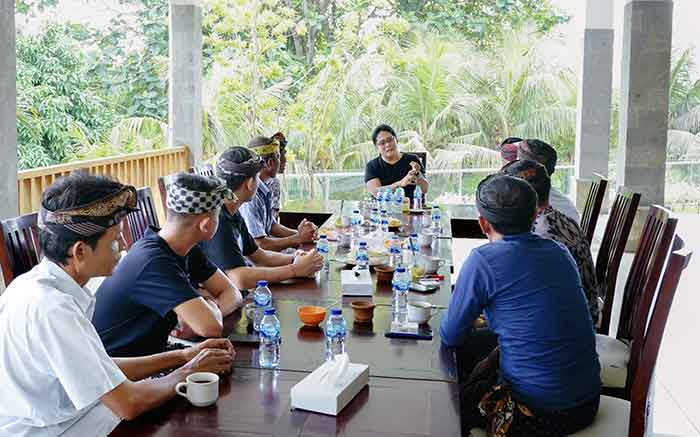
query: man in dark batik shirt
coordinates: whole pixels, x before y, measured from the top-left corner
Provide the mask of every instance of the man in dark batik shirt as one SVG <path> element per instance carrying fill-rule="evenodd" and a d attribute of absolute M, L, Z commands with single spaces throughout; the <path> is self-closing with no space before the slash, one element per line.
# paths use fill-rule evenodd
<path fill-rule="evenodd" d="M 597 324 L 600 311 L 600 294 L 589 243 L 577 223 L 567 215 L 551 206 L 549 202 L 551 183 L 546 167 L 534 161 L 524 160 L 516 160 L 505 166 L 501 171 L 506 174 L 526 180 L 533 186 L 538 196 L 537 216 L 533 226 L 533 232 L 542 237 L 552 239 L 565 245 L 576 262 L 588 304 L 593 323 Z"/>

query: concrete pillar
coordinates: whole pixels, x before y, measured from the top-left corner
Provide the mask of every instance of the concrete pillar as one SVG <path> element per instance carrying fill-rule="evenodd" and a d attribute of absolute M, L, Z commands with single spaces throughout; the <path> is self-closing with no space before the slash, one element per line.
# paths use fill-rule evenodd
<path fill-rule="evenodd" d="M 577 130 L 575 152 L 575 172 L 572 183 L 572 190 L 577 208 L 582 211 L 594 173 L 608 176 L 608 169 L 611 114 L 613 47 L 614 41 L 613 18 L 614 0 L 587 0 L 585 21 L 583 34 L 581 62 L 579 72 L 579 82 L 577 108 Z"/>
<path fill-rule="evenodd" d="M 18 216 L 17 153 L 16 87 L 16 62 L 15 0 L 0 0 L 0 156 L 4 157 L 0 161 L 0 219 Z"/>
<path fill-rule="evenodd" d="M 619 136 L 619 148 L 617 160 L 617 184 L 641 193 L 641 206 L 627 248 L 636 248 L 639 234 L 650 204 L 664 204 L 665 175 L 672 34 L 673 0 L 626 0 L 624 15 Z"/>
<path fill-rule="evenodd" d="M 171 0 L 170 7 L 169 52 L 170 59 L 169 68 L 169 104 L 168 139 L 170 147 L 186 145 L 190 148 L 191 164 L 197 165 L 203 161 L 202 134 L 202 13 L 198 0 Z"/>

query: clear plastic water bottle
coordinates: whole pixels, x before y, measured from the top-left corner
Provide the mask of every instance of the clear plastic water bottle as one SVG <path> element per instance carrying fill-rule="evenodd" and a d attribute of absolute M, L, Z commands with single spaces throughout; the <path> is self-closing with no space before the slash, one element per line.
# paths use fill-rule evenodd
<path fill-rule="evenodd" d="M 435 235 L 439 235 L 441 231 L 441 211 L 439 206 L 435 205 L 432 207 L 431 216 L 432 228 L 433 232 Z"/>
<path fill-rule="evenodd" d="M 379 209 L 377 208 L 372 208 L 370 218 L 370 231 L 376 231 L 380 226 L 380 218 Z"/>
<path fill-rule="evenodd" d="M 361 230 L 362 222 L 362 217 L 359 210 L 353 210 L 353 213 L 351 219 L 352 238 L 355 240 L 359 239 Z"/>
<path fill-rule="evenodd" d="M 255 305 L 254 316 L 254 330 L 258 333 L 260 330 L 261 322 L 264 315 L 264 311 L 272 305 L 272 295 L 270 290 L 268 287 L 268 281 L 261 280 L 256 282 L 256 288 L 253 294 L 253 300 Z"/>
<path fill-rule="evenodd" d="M 398 187 L 395 192 L 394 195 L 394 214 L 398 217 L 402 216 L 403 203 L 405 195 L 404 189 L 402 187 Z"/>
<path fill-rule="evenodd" d="M 358 270 L 369 270 L 369 255 L 366 241 L 360 241 L 359 244 L 356 255 L 356 264 Z"/>
<path fill-rule="evenodd" d="M 278 367 L 280 362 L 280 348 L 281 338 L 280 321 L 276 316 L 276 312 L 274 308 L 266 308 L 264 314 L 264 316 L 261 322 L 259 353 L 259 364 L 262 368 L 273 369 Z"/>
<path fill-rule="evenodd" d="M 401 264 L 401 242 L 398 236 L 394 235 L 391 239 L 389 250 L 389 265 L 395 267 Z"/>
<path fill-rule="evenodd" d="M 415 263 L 414 254 L 419 254 L 418 233 L 411 233 L 409 237 L 410 237 L 406 242 L 406 250 L 404 254 L 404 263 L 403 261 L 404 266 L 411 266 Z"/>
<path fill-rule="evenodd" d="M 394 205 L 393 198 L 394 197 L 391 188 L 387 188 L 385 191 L 384 196 L 384 201 L 385 205 L 384 209 L 391 215 L 393 212 Z"/>
<path fill-rule="evenodd" d="M 383 233 L 388 233 L 389 231 L 389 218 L 387 210 L 383 209 L 382 208 L 380 215 L 380 228 Z"/>
<path fill-rule="evenodd" d="M 381 209 L 385 209 L 385 191 L 382 187 L 382 189 L 378 190 L 377 195 L 378 208 Z"/>
<path fill-rule="evenodd" d="M 322 272 L 329 272 L 329 245 L 326 234 L 320 234 L 319 237 L 316 248 L 318 253 L 323 257 L 323 265 Z"/>
<path fill-rule="evenodd" d="M 326 333 L 326 361 L 332 360 L 335 356 L 345 352 L 345 344 L 347 333 L 347 325 L 342 313 L 342 309 L 336 308 L 331 309 L 331 314 L 326 324 L 325 335 Z"/>
<path fill-rule="evenodd" d="M 401 325 L 405 325 L 407 321 L 407 296 L 411 278 L 409 273 L 404 266 L 399 266 L 396 270 L 392 281 L 393 297 L 393 322 Z"/>
<path fill-rule="evenodd" d="M 420 187 L 420 185 L 416 185 L 415 188 L 413 196 L 413 208 L 417 210 L 423 208 L 423 195 L 422 190 Z"/>

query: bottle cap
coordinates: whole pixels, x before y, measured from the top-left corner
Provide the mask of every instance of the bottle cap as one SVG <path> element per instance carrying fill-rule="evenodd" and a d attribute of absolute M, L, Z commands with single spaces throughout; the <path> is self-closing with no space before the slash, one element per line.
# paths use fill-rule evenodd
<path fill-rule="evenodd" d="M 360 211 L 356 209 L 354 210 L 353 211 L 354 214 L 359 214 Z"/>
<path fill-rule="evenodd" d="M 319 239 L 327 239 L 327 238 L 326 234 L 320 234 L 319 237 Z"/>
<path fill-rule="evenodd" d="M 401 266 L 400 266 L 396 269 L 397 273 L 405 273 L 406 271 L 405 267 Z"/>
<path fill-rule="evenodd" d="M 365 241 L 360 241 L 359 244 L 359 246 L 367 246 L 367 242 Z"/>
<path fill-rule="evenodd" d="M 331 315 L 341 315 L 342 313 L 342 309 L 338 308 L 332 308 L 331 311 Z"/>
<path fill-rule="evenodd" d="M 259 287 L 264 287 L 268 285 L 268 281 L 264 280 L 259 280 L 256 282 L 256 286 Z"/>
<path fill-rule="evenodd" d="M 264 314 L 267 315 L 275 315 L 276 311 L 275 308 L 271 307 L 272 308 L 267 308 L 264 310 Z"/>

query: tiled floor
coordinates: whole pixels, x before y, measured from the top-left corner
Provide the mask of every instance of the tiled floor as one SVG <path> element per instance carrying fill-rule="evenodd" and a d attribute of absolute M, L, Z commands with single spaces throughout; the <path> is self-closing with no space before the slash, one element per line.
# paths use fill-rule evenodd
<path fill-rule="evenodd" d="M 690 264 L 685 271 L 675 297 L 662 344 L 656 372 L 655 400 L 653 407 L 653 431 L 655 436 L 691 436 L 700 437 L 700 342 L 698 338 L 700 331 L 700 291 L 697 286 L 700 282 L 700 214 L 679 214 L 678 232 L 686 240 L 686 249 L 695 252 Z"/>

